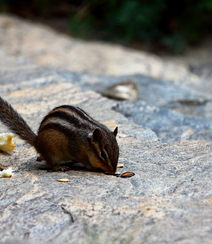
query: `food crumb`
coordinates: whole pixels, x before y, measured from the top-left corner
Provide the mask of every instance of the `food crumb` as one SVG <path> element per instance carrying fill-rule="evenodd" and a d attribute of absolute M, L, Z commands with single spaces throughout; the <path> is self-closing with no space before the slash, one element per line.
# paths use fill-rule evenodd
<path fill-rule="evenodd" d="M 66 178 L 62 179 L 57 179 L 58 182 L 69 182 L 69 179 L 64 179 Z"/>
<path fill-rule="evenodd" d="M 11 154 L 13 151 L 15 147 L 14 143 L 13 142 L 14 135 L 11 133 L 3 133 L 1 134 L 0 135 L 0 150 L 9 154 Z"/>
<path fill-rule="evenodd" d="M 12 169 L 13 168 L 7 168 L 9 169 L 4 169 L 0 171 L 0 178 L 9 178 L 13 176 Z"/>
<path fill-rule="evenodd" d="M 129 178 L 135 175 L 135 173 L 131 172 L 127 172 L 123 173 L 120 177 L 125 178 Z"/>

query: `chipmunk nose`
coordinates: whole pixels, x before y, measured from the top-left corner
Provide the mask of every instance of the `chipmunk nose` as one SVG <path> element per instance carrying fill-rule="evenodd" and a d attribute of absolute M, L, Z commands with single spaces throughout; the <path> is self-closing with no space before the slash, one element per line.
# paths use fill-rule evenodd
<path fill-rule="evenodd" d="M 116 170 L 116 167 L 110 166 L 109 165 L 105 168 L 105 172 L 111 174 L 115 174 Z"/>

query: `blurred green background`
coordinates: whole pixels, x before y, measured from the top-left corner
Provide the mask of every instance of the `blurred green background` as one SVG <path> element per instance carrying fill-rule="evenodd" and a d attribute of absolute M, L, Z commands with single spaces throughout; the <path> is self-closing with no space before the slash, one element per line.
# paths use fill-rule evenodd
<path fill-rule="evenodd" d="M 207 36 L 211 34 L 212 26 L 212 0 L 180 0 L 176 1 L 172 0 L 92 0 L 90 1 L 86 0 L 82 1 L 76 0 L 72 1 L 64 0 L 22 0 L 18 1 L 10 0 L 0 0 L 0 13 L 11 13 L 23 17 L 49 24 L 56 29 L 74 36 L 86 39 L 97 39 L 115 42 L 137 48 L 144 48 L 156 52 L 165 51 L 177 54 L 182 53 L 188 45 L 192 45 L 197 44 Z"/>

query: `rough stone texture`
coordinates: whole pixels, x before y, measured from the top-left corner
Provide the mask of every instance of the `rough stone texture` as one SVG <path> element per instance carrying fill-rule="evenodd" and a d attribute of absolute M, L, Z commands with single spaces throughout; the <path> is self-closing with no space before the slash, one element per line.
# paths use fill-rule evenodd
<path fill-rule="evenodd" d="M 1 15 L 0 18 L 0 44 L 1 50 L 10 55 L 21 56 L 25 57 L 30 60 L 39 65 L 55 69 L 66 70 L 96 74 L 121 75 L 137 74 L 142 74 L 157 78 L 163 78 L 175 80 L 198 80 L 197 76 L 191 73 L 185 68 L 164 61 L 158 57 L 144 52 L 124 48 L 118 45 L 101 43 L 102 42 L 86 42 L 60 34 L 45 26 L 36 24 L 29 21 L 24 21 L 16 17 Z"/>
<path fill-rule="evenodd" d="M 9 58 L 1 54 L 4 59 L 4 67 L 0 69 L 1 83 L 1 94 L 21 113 L 32 128 L 36 130 L 39 122 L 46 112 L 55 106 L 65 103 L 77 104 L 83 107 L 95 117 L 112 128 L 118 125 L 120 129 L 118 140 L 121 152 L 119 162 L 124 164 L 124 168 L 120 172 L 130 171 L 135 173 L 134 177 L 125 179 L 100 173 L 77 170 L 65 172 L 49 172 L 37 169 L 41 163 L 35 161 L 36 157 L 35 150 L 16 137 L 17 148 L 12 156 L 1 155 L 0 163 L 5 165 L 12 166 L 16 174 L 10 179 L 0 179 L 1 184 L 0 193 L 0 222 L 1 230 L 0 235 L 1 243 L 55 243 L 121 243 L 178 243 L 186 244 L 201 243 L 211 243 L 212 228 L 211 221 L 212 190 L 211 185 L 212 161 L 211 156 L 212 142 L 200 141 L 189 141 L 169 143 L 161 143 L 153 132 L 131 122 L 119 113 L 110 108 L 117 106 L 117 102 L 106 99 L 91 91 L 83 91 L 73 84 L 76 80 L 56 72 L 41 69 L 23 59 L 19 60 Z M 85 76 L 73 73 L 72 76 L 82 81 Z M 68 178 L 69 182 L 64 183 L 55 181 L 60 178 Z M 87 81 L 92 81 L 92 76 L 87 76 Z M 5 131 L 5 127 L 1 127 L 0 132 Z"/>
<path fill-rule="evenodd" d="M 50 173 L 38 171 L 33 159 L 23 162 L 15 176 L 11 179 L 1 180 L 1 190 L 5 190 L 1 199 L 2 213 L 1 217 L 2 241 L 12 237 L 24 238 L 26 236 L 33 240 L 49 243 L 181 243 L 211 243 L 211 205 L 212 201 L 211 180 L 211 155 L 212 143 L 196 141 L 168 144 L 161 144 L 157 142 L 141 142 L 128 136 L 127 140 L 121 142 L 122 151 L 120 161 L 125 164 L 124 170 L 129 170 L 135 172 L 135 176 L 129 179 L 124 179 L 102 174 L 76 171 L 63 173 Z M 69 178 L 69 183 L 60 183 L 55 180 L 59 178 Z"/>
<path fill-rule="evenodd" d="M 0 155 L 0 164 L 12 167 L 15 171 L 14 177 L 7 179 L 0 179 L 0 243 L 15 244 L 23 243 L 30 244 L 38 243 L 51 244 L 71 243 L 75 244 L 104 243 L 129 244 L 133 243 L 158 244 L 188 244 L 211 243 L 212 233 L 211 223 L 212 219 L 212 156 L 212 142 L 204 140 L 211 139 L 211 89 L 210 81 L 197 79 L 174 66 L 158 65 L 162 61 L 154 57 L 140 56 L 123 48 L 91 43 L 87 50 L 85 43 L 74 40 L 69 41 L 66 36 L 58 36 L 48 29 L 5 16 L 0 16 L 0 93 L 6 99 L 21 113 L 35 132 L 43 116 L 54 107 L 64 103 L 80 105 L 94 117 L 111 128 L 119 126 L 118 142 L 120 146 L 120 157 L 119 162 L 124 164 L 122 172 L 131 171 L 136 175 L 126 179 L 81 169 L 64 172 L 51 172 L 37 169 L 42 162 L 36 162 L 36 154 L 34 149 L 15 136 L 16 150 L 11 156 Z M 95 92 L 102 92 L 106 87 L 130 77 L 138 83 L 140 94 L 140 101 L 132 102 L 118 102 L 104 98 Z M 60 69 L 66 64 L 65 70 L 73 65 L 74 59 L 78 65 L 75 71 L 88 71 L 99 74 L 103 72 L 110 74 L 113 66 L 116 75 L 121 74 L 123 76 L 110 76 L 59 71 L 42 68 L 32 61 Z M 71 60 L 69 50 L 78 51 L 79 57 L 75 54 Z M 107 56 L 114 57 L 114 61 L 106 66 Z M 132 75 L 139 65 L 141 75 Z M 68 178 L 70 182 L 56 182 L 61 178 Z M 118 53 L 124 55 L 128 61 L 123 58 L 115 58 Z M 8 130 L 1 124 L 0 133 Z M 16 58 L 7 56 L 4 52 L 17 56 Z M 183 79 L 184 74 L 186 78 L 183 83 L 177 80 Z M 156 79 L 152 77 L 162 77 L 165 79 Z M 31 61 L 26 60 L 23 56 L 28 57 Z M 201 140 L 184 140 L 193 138 Z M 66 50 L 62 44 L 66 42 Z M 91 59 L 81 59 L 84 56 Z M 142 67 L 152 67 L 146 70 Z M 176 143 L 171 140 L 181 140 Z M 132 120 L 143 125 L 135 124 Z M 134 65 L 137 59 L 138 66 Z"/>
<path fill-rule="evenodd" d="M 188 109 L 187 114 L 183 114 L 172 110 L 172 109 L 161 107 L 148 105 L 147 103 L 143 102 L 123 102 L 113 109 L 120 112 L 130 119 L 136 123 L 141 125 L 146 128 L 149 128 L 155 132 L 161 141 L 166 142 L 170 141 L 194 139 L 197 140 L 212 140 L 212 122 L 211 105 L 211 101 L 205 105 L 195 105 Z M 199 109 L 201 113 L 199 116 L 192 116 L 188 113 L 191 111 L 197 113 Z M 209 106 L 210 110 L 206 112 L 206 116 L 204 116 L 204 112 Z M 203 116 L 200 115 L 203 114 Z"/>
<path fill-rule="evenodd" d="M 114 110 L 120 112 L 125 116 L 136 123 L 155 132 L 161 141 L 166 142 L 170 141 L 194 139 L 203 140 L 212 140 L 212 112 L 211 107 L 212 91 L 210 80 L 202 80 L 197 82 L 186 80 L 184 82 L 178 81 L 155 79 L 142 75 L 120 76 L 98 76 L 89 74 L 79 75 L 78 73 L 62 72 L 57 72 L 67 80 L 74 80 L 74 83 L 80 86 L 85 90 L 93 90 L 99 93 L 101 93 L 109 86 L 128 79 L 131 78 L 137 83 L 139 90 L 139 100 L 135 101 L 117 102 L 117 106 L 113 107 Z"/>

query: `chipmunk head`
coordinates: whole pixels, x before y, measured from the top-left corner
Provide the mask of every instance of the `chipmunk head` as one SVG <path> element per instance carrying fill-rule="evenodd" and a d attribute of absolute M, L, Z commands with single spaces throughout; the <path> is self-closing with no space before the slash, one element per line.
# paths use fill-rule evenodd
<path fill-rule="evenodd" d="M 119 155 L 119 148 L 116 140 L 116 136 L 118 132 L 118 128 L 117 126 L 113 132 L 112 132 L 108 130 L 96 128 L 89 136 L 89 138 L 90 144 L 93 150 L 93 152 L 90 158 L 90 163 L 93 167 L 102 169 L 106 172 L 111 173 L 115 173 L 118 161 Z"/>

